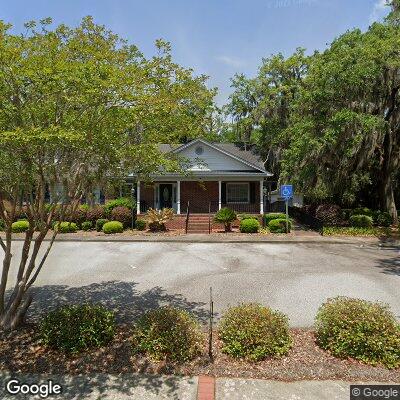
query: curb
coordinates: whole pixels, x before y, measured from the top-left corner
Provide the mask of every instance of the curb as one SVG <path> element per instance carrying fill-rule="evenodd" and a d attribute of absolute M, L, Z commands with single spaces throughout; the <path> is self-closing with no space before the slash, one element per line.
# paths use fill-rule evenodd
<path fill-rule="evenodd" d="M 215 377 L 203 375 L 198 377 L 198 379 L 197 400 L 215 400 Z"/>

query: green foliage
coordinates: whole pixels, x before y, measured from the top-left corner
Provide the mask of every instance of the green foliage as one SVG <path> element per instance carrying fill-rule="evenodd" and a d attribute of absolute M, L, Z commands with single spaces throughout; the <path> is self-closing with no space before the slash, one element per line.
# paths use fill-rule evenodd
<path fill-rule="evenodd" d="M 240 232 L 245 233 L 256 233 L 258 232 L 260 228 L 260 224 L 258 220 L 256 219 L 250 218 L 252 219 L 245 219 L 240 222 Z"/>
<path fill-rule="evenodd" d="M 326 236 L 342 235 L 347 236 L 375 236 L 377 237 L 382 236 L 386 236 L 390 235 L 390 230 L 387 228 L 385 229 L 373 227 L 375 228 L 346 227 L 323 227 L 323 235 Z"/>
<path fill-rule="evenodd" d="M 135 222 L 135 226 L 137 230 L 141 231 L 145 230 L 147 225 L 146 221 L 141 219 L 137 219 Z"/>
<path fill-rule="evenodd" d="M 108 222 L 107 222 L 103 225 L 102 230 L 105 234 L 122 233 L 124 229 L 122 223 L 118 221 L 110 221 Z"/>
<path fill-rule="evenodd" d="M 258 361 L 270 357 L 278 357 L 287 354 L 292 346 L 292 340 L 289 333 L 289 329 L 288 318 L 282 313 L 260 305 L 249 303 L 230 308 L 222 317 L 219 327 L 219 336 L 223 343 L 222 351 L 234 357 L 244 358 L 251 361 Z"/>
<path fill-rule="evenodd" d="M 101 218 L 96 220 L 96 231 L 101 232 L 105 223 L 109 222 L 109 220 L 107 219 Z"/>
<path fill-rule="evenodd" d="M 93 223 L 90 221 L 85 221 L 80 225 L 82 226 L 82 230 L 85 231 L 90 231 L 93 227 Z"/>
<path fill-rule="evenodd" d="M 225 228 L 226 233 L 227 232 L 231 231 L 231 223 L 236 220 L 237 216 L 235 212 L 230 208 L 226 207 L 224 207 L 217 211 L 216 215 L 215 213 L 214 221 L 219 223 L 223 223 Z"/>
<path fill-rule="evenodd" d="M 335 356 L 342 358 L 350 357 L 372 365 L 380 363 L 389 368 L 395 368 L 400 366 L 400 326 L 386 305 L 369 302 L 364 300 L 339 297 L 329 300 L 321 306 L 316 317 L 316 334 L 318 344 L 324 349 L 329 351 Z"/>
<path fill-rule="evenodd" d="M 360 208 L 356 208 L 352 210 L 351 211 L 350 216 L 357 215 L 366 215 L 372 217 L 374 216 L 374 211 L 366 207 L 358 207 Z"/>
<path fill-rule="evenodd" d="M 240 222 L 241 221 L 248 219 L 253 219 L 258 220 L 258 217 L 254 216 L 256 215 L 241 214 L 237 214 L 237 218 Z"/>
<path fill-rule="evenodd" d="M 265 224 L 267 227 L 268 225 L 271 220 L 280 219 L 286 219 L 286 214 L 284 213 L 267 213 L 269 214 L 264 214 L 264 218 Z"/>
<path fill-rule="evenodd" d="M 12 232 L 15 233 L 20 233 L 25 232 L 28 230 L 30 225 L 28 221 L 26 220 L 20 220 L 13 223 L 12 224 Z"/>
<path fill-rule="evenodd" d="M 365 228 L 372 228 L 373 224 L 373 220 L 372 217 L 365 215 L 352 215 L 349 220 L 350 224 L 354 227 Z"/>
<path fill-rule="evenodd" d="M 5 227 L 5 223 L 3 219 L 0 219 L 0 231 L 4 231 Z"/>
<path fill-rule="evenodd" d="M 114 313 L 106 309 L 100 305 L 68 305 L 60 308 L 49 313 L 41 322 L 39 327 L 42 340 L 44 344 L 50 347 L 63 352 L 75 354 L 92 348 L 104 346 L 113 339 L 115 332 L 115 322 Z"/>
<path fill-rule="evenodd" d="M 104 208 L 106 215 L 111 215 L 112 210 L 117 207 L 125 207 L 131 210 L 137 206 L 133 203 L 131 198 L 123 197 L 112 200 L 108 201 L 105 205 Z"/>
<path fill-rule="evenodd" d="M 55 222 L 53 229 L 56 230 L 61 233 L 73 233 L 77 232 L 78 229 L 76 224 L 73 222 L 60 222 L 62 223 L 57 222 L 56 224 Z"/>
<path fill-rule="evenodd" d="M 193 359 L 196 355 L 200 354 L 204 338 L 200 326 L 191 314 L 185 311 L 170 307 L 164 307 L 147 313 L 140 319 L 134 328 L 132 340 L 134 352 L 141 352 L 145 353 L 152 358 L 158 361 L 164 360 L 181 362 Z"/>
<path fill-rule="evenodd" d="M 112 209 L 111 214 L 111 218 L 112 220 L 121 222 L 125 228 L 131 227 L 133 215 L 132 214 L 132 210 L 124 206 L 117 206 Z"/>
<path fill-rule="evenodd" d="M 376 225 L 383 227 L 388 227 L 392 225 L 393 221 L 393 219 L 391 215 L 387 212 L 380 211 L 376 211 L 374 214 L 373 218 Z"/>
<path fill-rule="evenodd" d="M 270 232 L 274 233 L 288 233 L 288 232 L 286 232 L 286 218 L 284 219 L 275 219 L 271 220 L 268 224 L 268 229 L 269 227 Z M 289 219 L 288 223 L 289 233 L 291 231 L 291 222 Z"/>

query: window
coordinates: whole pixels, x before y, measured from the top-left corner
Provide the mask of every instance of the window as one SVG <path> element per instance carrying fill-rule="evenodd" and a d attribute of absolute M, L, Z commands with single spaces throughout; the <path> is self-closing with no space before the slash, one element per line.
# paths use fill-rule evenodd
<path fill-rule="evenodd" d="M 227 183 L 226 186 L 226 197 L 227 203 L 249 203 L 249 184 L 247 183 Z"/>
<path fill-rule="evenodd" d="M 197 146 L 195 150 L 195 153 L 198 155 L 202 155 L 204 151 L 203 147 L 201 146 Z"/>

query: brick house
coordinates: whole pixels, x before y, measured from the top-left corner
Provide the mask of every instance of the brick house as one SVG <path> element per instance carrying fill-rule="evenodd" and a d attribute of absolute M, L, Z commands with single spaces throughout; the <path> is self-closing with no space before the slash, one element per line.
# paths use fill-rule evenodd
<path fill-rule="evenodd" d="M 161 151 L 173 153 L 187 160 L 189 166 L 185 174 L 162 174 L 152 177 L 152 184 L 137 182 L 136 189 L 137 211 L 138 216 L 146 213 L 149 208 L 161 209 L 165 207 L 173 208 L 176 214 L 174 225 L 178 228 L 183 222 L 188 209 L 191 215 L 195 214 L 202 215 L 215 212 L 222 207 L 230 207 L 239 213 L 264 214 L 264 181 L 273 174 L 266 171 L 263 164 L 258 155 L 248 148 L 231 143 L 211 143 L 201 139 L 196 139 L 180 146 L 160 145 Z M 130 176 L 128 180 L 135 181 L 135 176 Z"/>

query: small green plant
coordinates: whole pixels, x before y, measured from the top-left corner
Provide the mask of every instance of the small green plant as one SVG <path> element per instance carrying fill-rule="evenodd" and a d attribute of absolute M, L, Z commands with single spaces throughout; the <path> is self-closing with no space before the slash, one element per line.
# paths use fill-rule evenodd
<path fill-rule="evenodd" d="M 114 313 L 106 309 L 100 305 L 69 305 L 58 309 L 49 313 L 41 322 L 39 326 L 40 334 L 44 344 L 57 350 L 72 354 L 87 350 L 91 348 L 104 346 L 113 339 L 115 332 L 115 320 Z"/>
<path fill-rule="evenodd" d="M 110 216 L 113 209 L 117 207 L 125 207 L 131 210 L 135 207 L 134 202 L 133 204 L 132 199 L 126 197 L 122 197 L 112 200 L 108 201 L 105 205 L 104 208 L 106 215 Z"/>
<path fill-rule="evenodd" d="M 286 218 L 282 219 L 276 219 L 272 220 L 268 223 L 268 227 L 271 233 L 289 233 L 291 230 L 291 220 L 288 221 L 288 226 L 289 230 L 290 231 L 286 232 Z"/>
<path fill-rule="evenodd" d="M 96 221 L 96 231 L 101 232 L 104 224 L 110 221 L 107 219 L 101 218 L 97 220 Z"/>
<path fill-rule="evenodd" d="M 237 214 L 237 218 L 240 222 L 241 221 L 248 219 L 253 219 L 258 220 L 258 217 L 254 215 L 244 214 Z"/>
<path fill-rule="evenodd" d="M 363 215 L 352 215 L 350 218 L 349 223 L 350 221 L 351 226 L 355 227 L 364 228 L 371 228 L 373 225 L 373 220 L 371 216 Z"/>
<path fill-rule="evenodd" d="M 366 215 L 370 217 L 373 217 L 374 211 L 366 207 L 359 207 L 354 209 L 350 212 L 350 216 L 357 215 Z"/>
<path fill-rule="evenodd" d="M 269 214 L 264 214 L 264 216 L 265 226 L 269 226 L 268 225 L 271 220 L 280 219 L 286 219 L 286 214 L 282 213 L 267 213 Z"/>
<path fill-rule="evenodd" d="M 82 226 L 82 230 L 85 231 L 90 231 L 93 227 L 93 223 L 90 221 L 84 221 L 81 226 Z"/>
<path fill-rule="evenodd" d="M 321 348 L 329 351 L 335 356 L 342 358 L 350 357 L 372 365 L 380 363 L 389 368 L 395 368 L 400 366 L 400 327 L 395 317 L 386 305 L 363 300 L 344 297 L 339 297 L 329 300 L 321 306 L 316 317 L 316 332 L 317 342 Z"/>
<path fill-rule="evenodd" d="M 134 353 L 145 353 L 151 358 L 158 361 L 163 360 L 168 360 L 181 362 L 193 359 L 196 355 L 200 354 L 204 338 L 199 324 L 192 315 L 185 311 L 170 307 L 165 307 L 147 312 L 138 322 L 134 329 L 132 340 Z"/>
<path fill-rule="evenodd" d="M 215 214 L 214 221 L 219 223 L 223 223 L 224 224 L 225 232 L 230 232 L 231 230 L 231 226 L 232 222 L 236 220 L 237 217 L 235 212 L 231 209 L 227 207 L 223 207 L 225 208 L 222 208 Z"/>
<path fill-rule="evenodd" d="M 240 232 L 245 233 L 256 233 L 258 232 L 260 228 L 260 224 L 258 220 L 254 219 L 245 219 L 240 222 Z"/>
<path fill-rule="evenodd" d="M 77 232 L 78 229 L 76 224 L 72 222 L 60 222 L 62 223 L 57 222 L 56 224 L 55 222 L 53 229 L 56 230 L 61 233 L 73 233 Z"/>
<path fill-rule="evenodd" d="M 388 227 L 392 225 L 393 221 L 392 217 L 391 216 L 388 212 L 378 211 L 376 211 L 373 217 L 375 224 L 382 227 Z"/>
<path fill-rule="evenodd" d="M 375 227 L 371 228 L 346 227 L 327 227 L 323 226 L 323 235 L 326 236 L 340 235 L 349 236 L 386 236 L 390 235 L 390 228 L 379 228 Z"/>
<path fill-rule="evenodd" d="M 147 225 L 146 221 L 141 219 L 137 219 L 135 223 L 135 226 L 137 230 L 141 231 L 145 230 Z"/>
<path fill-rule="evenodd" d="M 26 232 L 29 228 L 29 222 L 26 220 L 20 220 L 13 223 L 12 224 L 12 232 L 15 233 L 19 233 Z"/>
<path fill-rule="evenodd" d="M 252 361 L 258 361 L 270 357 L 278 357 L 287 354 L 292 346 L 292 341 L 289 331 L 289 327 L 288 318 L 283 314 L 258 304 L 250 303 L 232 307 L 224 314 L 221 320 L 219 328 L 219 336 L 223 343 L 222 351 L 234 357 L 243 358 Z"/>
<path fill-rule="evenodd" d="M 109 221 L 103 225 L 102 230 L 105 234 L 122 233 L 124 229 L 122 223 L 118 221 Z"/>

